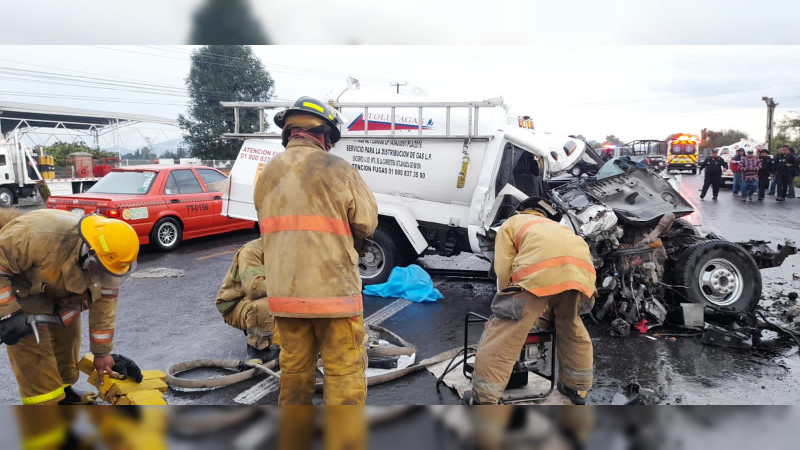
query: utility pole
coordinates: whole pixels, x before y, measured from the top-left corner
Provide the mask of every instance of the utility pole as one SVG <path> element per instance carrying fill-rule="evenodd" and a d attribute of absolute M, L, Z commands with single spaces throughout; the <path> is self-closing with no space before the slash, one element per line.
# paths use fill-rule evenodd
<path fill-rule="evenodd" d="M 407 85 L 407 82 L 389 82 L 390 86 L 395 86 L 396 88 L 396 92 L 399 96 L 399 87 Z"/>
<path fill-rule="evenodd" d="M 767 149 L 771 151 L 771 143 L 773 132 L 773 119 L 775 107 L 779 104 L 775 103 L 773 98 L 769 97 L 762 97 L 762 99 L 766 104 L 768 109 L 767 114 L 766 140 Z"/>

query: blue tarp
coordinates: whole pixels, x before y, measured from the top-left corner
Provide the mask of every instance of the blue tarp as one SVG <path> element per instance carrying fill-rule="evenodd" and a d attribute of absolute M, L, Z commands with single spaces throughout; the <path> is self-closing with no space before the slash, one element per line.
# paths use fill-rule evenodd
<path fill-rule="evenodd" d="M 381 284 L 366 286 L 362 292 L 366 295 L 377 296 L 387 298 L 400 298 L 416 302 L 435 301 L 444 297 L 434 286 L 430 275 L 419 266 L 413 264 L 406 267 L 395 267 L 386 282 Z"/>

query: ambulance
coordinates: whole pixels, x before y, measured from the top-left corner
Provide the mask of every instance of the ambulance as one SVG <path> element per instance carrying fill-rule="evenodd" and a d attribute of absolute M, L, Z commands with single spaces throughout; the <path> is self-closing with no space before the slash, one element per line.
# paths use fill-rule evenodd
<path fill-rule="evenodd" d="M 530 196 L 545 195 L 549 192 L 548 180 L 567 171 L 580 160 L 587 146 L 579 139 L 536 131 L 530 117 L 509 115 L 509 109 L 502 98 L 460 102 L 406 101 L 395 97 L 384 101 L 328 101 L 343 117 L 342 138 L 330 151 L 355 167 L 373 192 L 378 203 L 379 225 L 358 264 L 364 285 L 386 281 L 393 267 L 406 265 L 424 253 L 451 256 L 466 251 L 492 261 L 496 228 L 511 215 L 520 201 Z M 274 113 L 291 106 L 291 102 L 220 102 L 223 107 L 233 109 L 235 119 L 247 115 L 259 118 L 258 133 L 241 133 L 238 119 L 232 132 L 222 138 L 245 140 L 231 170 L 222 215 L 257 221 L 253 200 L 254 184 L 266 164 L 283 150 L 279 130 L 270 122 Z"/>
<path fill-rule="evenodd" d="M 698 170 L 697 164 L 698 158 L 700 141 L 695 136 L 689 135 L 681 135 L 668 142 L 667 153 L 667 172 L 689 170 L 695 175 Z"/>

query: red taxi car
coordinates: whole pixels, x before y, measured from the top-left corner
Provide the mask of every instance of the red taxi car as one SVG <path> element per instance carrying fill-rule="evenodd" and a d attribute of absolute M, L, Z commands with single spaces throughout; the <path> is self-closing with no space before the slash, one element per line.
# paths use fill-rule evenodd
<path fill-rule="evenodd" d="M 227 179 L 225 174 L 211 167 L 176 165 L 145 165 L 114 169 L 83 194 L 52 196 L 47 200 L 47 208 L 65 210 L 82 215 L 96 212 L 111 218 L 120 219 L 130 224 L 136 230 L 141 245 L 151 243 L 162 251 L 173 250 L 184 240 L 254 227 L 254 222 L 222 216 L 222 195 L 218 188 L 219 184 Z"/>

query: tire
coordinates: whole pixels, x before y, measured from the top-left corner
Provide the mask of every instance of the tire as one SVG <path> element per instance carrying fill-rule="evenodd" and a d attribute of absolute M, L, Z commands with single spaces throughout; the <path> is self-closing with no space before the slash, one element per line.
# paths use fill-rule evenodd
<path fill-rule="evenodd" d="M 755 308 L 761 297 L 761 275 L 756 263 L 746 250 L 740 246 L 724 240 L 709 240 L 694 244 L 686 249 L 680 259 L 682 267 L 676 268 L 679 272 L 679 281 L 686 298 L 692 302 L 702 304 L 723 312 L 736 313 L 747 312 Z"/>
<path fill-rule="evenodd" d="M 0 207 L 10 207 L 16 203 L 16 198 L 14 194 L 10 189 L 4 187 L 0 189 Z"/>
<path fill-rule="evenodd" d="M 365 252 L 365 256 L 359 257 L 358 266 L 363 286 L 384 283 L 394 267 L 403 263 L 403 258 L 396 242 L 398 242 L 392 230 L 380 224 L 371 238 L 366 239 Z"/>
<path fill-rule="evenodd" d="M 583 169 L 578 165 L 577 165 L 570 169 L 570 174 L 575 177 L 578 178 L 582 175 L 583 171 Z"/>
<path fill-rule="evenodd" d="M 160 250 L 166 252 L 171 251 L 178 247 L 182 238 L 182 227 L 179 221 L 172 217 L 165 217 L 158 221 L 153 228 L 150 235 L 150 243 Z"/>
<path fill-rule="evenodd" d="M 696 175 L 697 173 L 697 169 L 695 168 L 694 167 L 691 171 L 692 175 Z"/>

